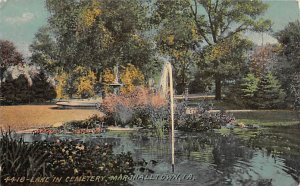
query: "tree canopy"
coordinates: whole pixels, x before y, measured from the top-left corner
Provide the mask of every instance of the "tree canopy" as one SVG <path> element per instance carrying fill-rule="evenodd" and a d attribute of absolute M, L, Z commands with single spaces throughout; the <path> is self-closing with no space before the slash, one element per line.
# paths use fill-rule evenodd
<path fill-rule="evenodd" d="M 187 49 L 191 50 L 199 55 L 198 59 L 198 63 L 200 70 L 207 75 L 211 76 L 215 79 L 216 95 L 216 99 L 221 99 L 221 81 L 235 74 L 238 74 L 245 59 L 245 53 L 252 44 L 241 35 L 246 31 L 254 31 L 261 32 L 269 30 L 271 26 L 271 22 L 260 17 L 267 9 L 267 5 L 259 0 L 248 1 L 230 0 L 177 0 L 175 1 L 158 1 L 155 3 L 156 7 L 154 14 L 153 24 L 159 24 L 165 38 L 161 37 L 165 43 L 163 49 L 168 48 L 175 48 L 181 52 L 187 53 Z M 184 64 L 189 64 L 186 58 Z M 181 69 L 186 69 L 183 64 Z M 175 42 L 183 42 L 179 44 Z"/>
<path fill-rule="evenodd" d="M 5 72 L 9 66 L 12 66 L 25 63 L 24 62 L 24 59 L 22 54 L 18 51 L 17 50 L 15 46 L 11 41 L 5 40 L 0 40 L 0 81 L 1 83 Z"/>

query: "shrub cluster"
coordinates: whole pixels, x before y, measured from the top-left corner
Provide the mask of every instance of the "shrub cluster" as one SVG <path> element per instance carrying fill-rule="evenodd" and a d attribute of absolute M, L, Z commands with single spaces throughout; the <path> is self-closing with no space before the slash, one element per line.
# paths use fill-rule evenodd
<path fill-rule="evenodd" d="M 146 127 L 151 123 L 150 118 L 151 120 L 151 114 L 157 113 L 165 107 L 166 103 L 165 99 L 160 96 L 155 94 L 148 90 L 144 88 L 137 88 L 134 92 L 125 94 L 118 95 L 110 95 L 105 98 L 99 108 L 102 112 L 106 115 L 104 120 L 107 125 L 114 125 L 116 124 L 124 127 L 127 125 L 132 126 L 134 125 L 142 127 Z"/>
<path fill-rule="evenodd" d="M 182 103 L 177 105 L 176 114 L 176 127 L 180 130 L 185 131 L 189 131 L 193 132 L 198 131 L 205 131 L 211 129 L 217 129 L 222 127 L 220 126 L 224 126 L 227 124 L 233 123 L 235 122 L 235 118 L 231 115 L 226 114 L 224 111 L 218 112 L 208 112 L 212 109 L 209 105 L 201 104 L 201 103 L 196 106 L 198 107 L 195 107 L 187 109 L 186 103 Z"/>
<path fill-rule="evenodd" d="M 93 129 L 101 127 L 101 123 L 103 120 L 103 118 L 102 118 L 95 114 L 96 115 L 93 115 L 87 119 L 82 121 L 72 121 L 64 123 L 65 124 L 58 128 L 63 129 L 64 129 L 68 131 L 72 131 L 78 129 Z"/>
<path fill-rule="evenodd" d="M 109 125 L 115 124 L 123 127 L 126 126 L 137 126 L 154 129 L 158 136 L 162 136 L 164 132 L 168 130 L 170 121 L 170 110 L 165 99 L 157 95 L 151 94 L 145 89 L 140 89 L 132 94 L 128 94 L 119 96 L 113 95 L 106 97 L 101 106 L 100 110 L 106 114 L 105 122 Z M 188 108 L 186 102 L 176 103 L 175 114 L 175 128 L 185 131 L 203 131 L 216 128 L 220 128 L 222 126 L 235 121 L 234 117 L 223 112 L 209 112 L 211 109 L 210 105 L 200 104 L 196 107 Z"/>

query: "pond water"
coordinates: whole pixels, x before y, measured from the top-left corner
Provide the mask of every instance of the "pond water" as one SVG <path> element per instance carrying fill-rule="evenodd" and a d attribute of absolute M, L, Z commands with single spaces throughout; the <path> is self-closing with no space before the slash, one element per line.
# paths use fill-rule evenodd
<path fill-rule="evenodd" d="M 114 144 L 114 153 L 119 153 L 123 151 L 130 151 L 135 160 L 144 160 L 148 163 L 147 168 L 155 172 L 139 171 L 136 172 L 137 176 L 130 181 L 133 185 L 194 185 L 255 185 L 294 186 L 299 184 L 300 174 L 300 127 L 292 127 L 290 128 L 272 128 L 256 130 L 237 129 L 233 130 L 225 129 L 199 133 L 176 132 L 175 149 L 175 172 L 172 174 L 171 165 L 171 152 L 168 134 L 162 139 L 158 139 L 155 135 L 148 131 L 122 132 L 109 132 L 99 135 L 53 135 L 49 136 L 43 135 L 32 135 L 24 134 L 25 141 L 44 140 L 71 139 L 94 143 L 106 142 Z"/>

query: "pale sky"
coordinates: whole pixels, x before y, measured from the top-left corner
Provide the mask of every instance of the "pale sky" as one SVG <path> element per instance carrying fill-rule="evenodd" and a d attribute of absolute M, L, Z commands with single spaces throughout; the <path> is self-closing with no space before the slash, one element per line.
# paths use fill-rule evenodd
<path fill-rule="evenodd" d="M 9 40 L 14 42 L 19 50 L 26 56 L 29 56 L 29 52 L 28 47 L 31 43 L 34 35 L 41 26 L 46 25 L 47 19 L 48 14 L 44 6 L 45 2 L 44 0 L 0 0 L 0 39 L 4 39 Z M 270 5 L 265 17 L 273 21 L 273 29 L 275 32 L 284 28 L 287 23 L 299 19 L 299 8 L 297 0 L 263 0 Z M 252 39 L 256 44 L 261 44 L 261 34 L 247 33 L 248 37 Z M 264 38 L 265 44 L 266 42 L 273 43 L 277 41 L 273 38 L 265 33 Z"/>

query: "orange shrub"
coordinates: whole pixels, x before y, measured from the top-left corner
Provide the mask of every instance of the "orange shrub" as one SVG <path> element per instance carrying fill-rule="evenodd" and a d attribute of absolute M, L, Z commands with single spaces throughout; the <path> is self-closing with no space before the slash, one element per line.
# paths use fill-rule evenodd
<path fill-rule="evenodd" d="M 166 106 L 167 103 L 165 99 L 161 96 L 150 92 L 148 89 L 144 88 L 137 88 L 134 92 L 125 94 L 117 95 L 112 94 L 103 99 L 101 106 L 104 113 L 111 113 L 116 112 L 118 107 L 122 106 L 133 110 L 134 109 L 149 107 L 158 108 L 165 106 Z"/>

